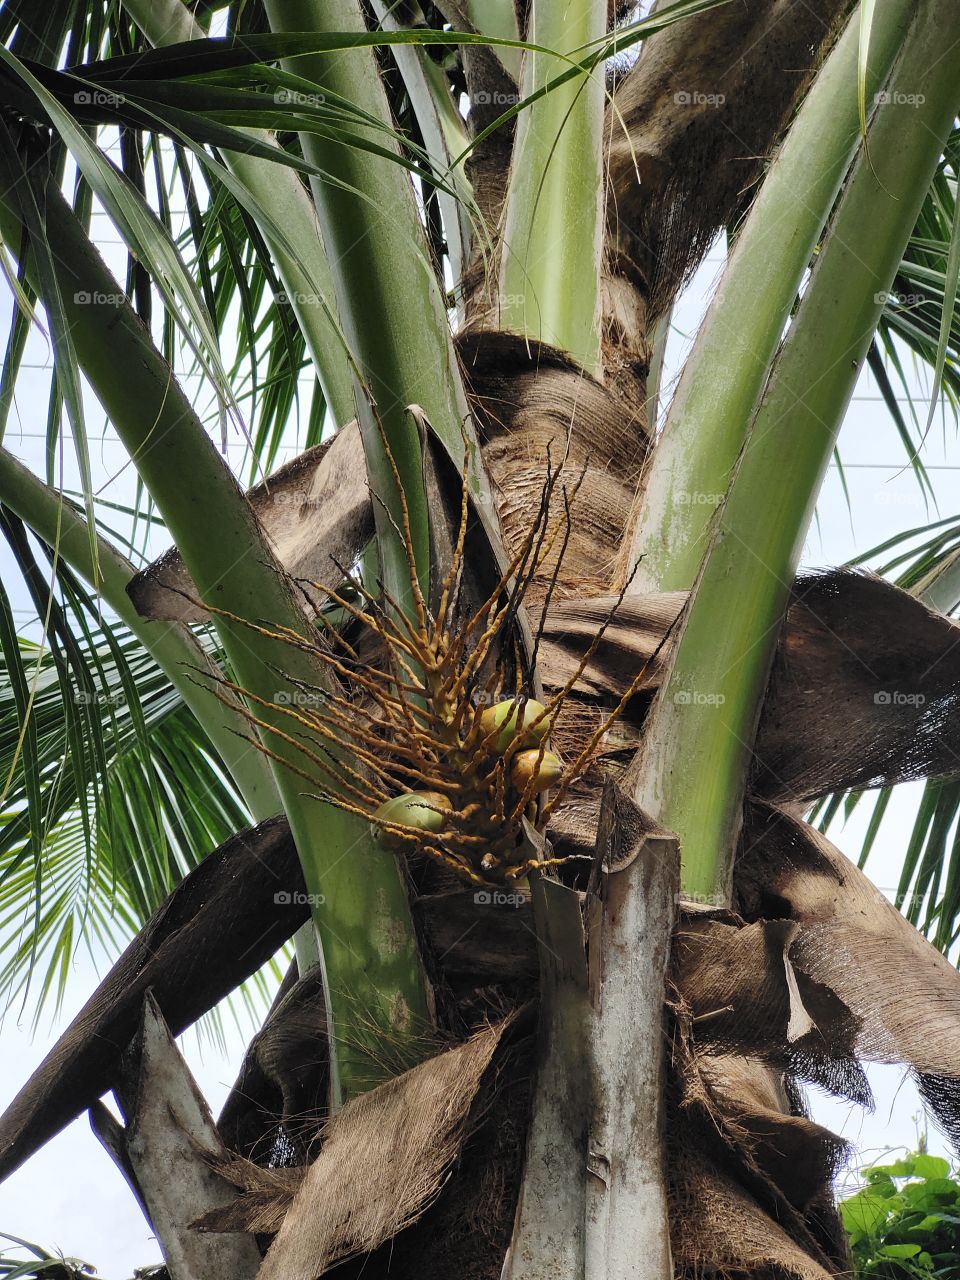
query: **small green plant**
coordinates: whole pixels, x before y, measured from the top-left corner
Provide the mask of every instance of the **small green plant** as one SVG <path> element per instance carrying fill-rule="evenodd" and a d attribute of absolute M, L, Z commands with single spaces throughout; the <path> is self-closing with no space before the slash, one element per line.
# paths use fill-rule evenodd
<path fill-rule="evenodd" d="M 44 1246 L 30 1242 L 5 1232 L 0 1232 L 0 1276 L 8 1280 L 85 1280 L 88 1276 L 96 1280 L 97 1274 L 95 1268 L 79 1259 L 49 1252 Z M 27 1260 L 13 1255 L 25 1251 L 33 1256 Z M 7 1245 L 2 1242 L 10 1242 L 14 1247 L 14 1252 L 10 1252 Z"/>
<path fill-rule="evenodd" d="M 41 1244 L 30 1242 L 12 1234 L 0 1231 L 0 1279 L 5 1280 L 102 1280 L 96 1267 L 77 1258 L 51 1252 Z M 135 1269 L 132 1280 L 159 1280 L 168 1274 L 164 1264 L 153 1263 Z M 22 1251 L 33 1255 L 26 1261 L 18 1256 Z"/>
<path fill-rule="evenodd" d="M 944 1158 L 919 1152 L 883 1165 L 876 1165 L 863 1171 L 867 1184 L 840 1203 L 841 1218 L 850 1240 L 858 1276 L 879 1280 L 902 1280 L 907 1277 L 942 1280 L 960 1279 L 960 1173 Z"/>

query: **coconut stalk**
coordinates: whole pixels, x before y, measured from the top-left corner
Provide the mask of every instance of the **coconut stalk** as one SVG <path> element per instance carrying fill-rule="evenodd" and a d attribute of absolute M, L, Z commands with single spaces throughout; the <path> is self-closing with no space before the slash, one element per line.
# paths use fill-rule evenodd
<path fill-rule="evenodd" d="M 564 349 L 594 376 L 599 372 L 598 292 L 604 193 L 601 148 L 604 100 L 603 67 L 574 77 L 527 107 L 518 118 L 504 217 L 503 243 L 498 296 L 500 326 Z M 607 9 L 605 0 L 532 0 L 527 36 L 531 43 L 569 55 L 605 34 Z M 526 98 L 557 77 L 564 65 L 556 58 L 527 49 L 522 63 L 521 95 Z"/>
<path fill-rule="evenodd" d="M 78 360 L 164 518 L 203 600 L 227 608 L 238 619 L 261 619 L 302 633 L 308 626 L 261 537 L 257 522 L 232 476 L 129 303 L 88 306 L 78 301 L 82 296 L 115 298 L 123 293 L 57 188 L 47 185 L 46 227 L 57 265 L 67 318 L 73 329 Z M 264 714 L 267 744 L 276 754 L 274 776 L 300 855 L 323 953 L 331 1044 L 331 1102 L 335 1107 L 343 1097 L 368 1088 L 378 1069 L 364 1048 L 384 1036 L 411 1054 L 422 1051 L 422 1032 L 429 1023 L 429 1002 L 403 881 L 396 860 L 375 847 L 368 824 L 302 794 L 302 784 L 283 762 L 293 750 L 271 730 L 285 728 L 275 702 L 323 679 L 309 656 L 220 616 L 217 630 L 240 685 L 269 704 Z M 0 228 L 7 243 L 20 243 L 20 226 L 11 204 L 4 200 Z"/>
<path fill-rule="evenodd" d="M 429 528 L 418 428 L 407 406 L 418 405 L 457 462 L 463 455 L 463 432 L 469 426 L 469 411 L 452 348 L 443 293 L 432 266 L 411 183 L 406 173 L 393 161 L 309 132 L 300 136 L 304 157 L 330 178 L 311 177 L 310 183 L 331 264 L 342 325 L 364 380 L 358 391 L 358 412 L 375 509 L 383 582 L 390 594 L 409 610 L 413 608 L 407 551 L 399 534 L 403 519 L 393 470 L 394 464 L 406 501 L 417 573 L 424 588 L 429 564 Z M 390 127 L 390 115 L 372 47 L 298 57 L 290 68 L 323 90 L 341 96 Z M 266 0 L 265 9 L 274 32 L 367 32 L 361 11 L 355 0 Z M 383 133 L 374 140 L 384 146 Z"/>
<path fill-rule="evenodd" d="M 749 424 L 726 496 L 709 531 L 706 553 L 684 617 L 671 669 L 651 710 L 642 750 L 629 773 L 637 802 L 681 837 L 683 893 L 709 903 L 728 902 L 733 858 L 760 705 L 803 542 L 848 403 L 889 290 L 960 103 L 960 13 L 949 0 L 930 0 L 916 8 L 904 44 L 868 130 L 869 153 L 859 153 L 817 258 L 807 290 L 778 355 L 762 399 Z"/>
<path fill-rule="evenodd" d="M 737 238 L 691 354 L 687 360 L 648 471 L 638 522 L 631 541 L 631 563 L 640 560 L 631 590 L 639 593 L 688 589 L 697 572 L 706 544 L 706 532 L 743 444 L 745 429 L 759 400 L 800 285 L 854 155 L 859 136 L 858 82 L 860 12 L 855 12 L 806 97 Z M 891 0 L 875 12 L 870 42 L 867 92 L 871 95 L 884 83 L 915 8 L 914 0 Z"/>
<path fill-rule="evenodd" d="M 147 621 L 138 614 L 125 590 L 135 571 L 132 565 L 111 545 L 98 536 L 98 563 L 92 560 L 89 533 L 85 519 L 57 493 L 16 460 L 6 449 L 0 448 L 0 501 L 22 519 L 73 570 L 98 589 L 103 600 L 152 655 L 192 711 L 238 787 L 253 818 L 259 822 L 276 814 L 281 806 L 276 785 L 264 758 L 246 744 L 246 723 L 239 710 L 233 711 L 216 697 L 210 686 L 197 677 L 199 671 L 215 679 L 221 673 L 186 625 Z"/>
<path fill-rule="evenodd" d="M 305 340 L 331 416 L 339 428 L 355 418 L 354 375 L 336 319 L 336 302 L 331 271 L 323 246 L 316 215 L 299 174 L 287 165 L 226 150 L 222 161 L 250 193 L 257 205 L 270 211 L 276 225 L 283 229 L 286 243 L 280 243 L 267 225 L 260 228 L 271 250 L 289 302 Z M 205 31 L 181 0 L 124 0 L 124 7 L 145 36 L 156 47 L 207 37 Z M 272 136 L 264 131 L 246 131 L 259 142 L 272 142 Z"/>

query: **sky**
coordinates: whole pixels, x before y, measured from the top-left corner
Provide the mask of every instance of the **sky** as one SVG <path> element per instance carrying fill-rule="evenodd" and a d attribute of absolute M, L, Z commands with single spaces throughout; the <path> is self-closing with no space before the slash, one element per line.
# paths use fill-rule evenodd
<path fill-rule="evenodd" d="M 0 1187 L 0 1229 L 96 1264 L 106 1280 L 127 1280 L 134 1268 L 161 1260 L 159 1250 L 122 1178 L 94 1138 L 84 1117 L 73 1124 Z M 848 508 L 838 467 L 830 467 L 803 555 L 804 567 L 838 565 L 899 532 L 934 518 L 904 462 L 902 446 L 868 374 L 863 375 L 844 425 L 839 444 L 849 498 Z M 874 1068 L 869 1072 L 878 1103 L 872 1115 L 812 1091 L 810 1101 L 814 1117 L 855 1143 L 852 1169 L 889 1147 L 916 1145 L 921 1107 L 915 1091 L 896 1068 Z M 102 951 L 80 951 L 73 960 L 65 1004 L 56 1019 L 45 1013 L 34 1031 L 30 1008 L 8 1007 L 0 1022 L 0 1109 L 11 1099 L 94 988 L 110 961 Z M 42 475 L 50 356 L 40 335 L 33 335 L 27 352 L 27 370 L 8 429 L 7 446 Z M 225 1016 L 225 1050 L 189 1031 L 180 1042 L 215 1115 L 233 1080 L 253 1025 L 247 1020 L 240 1026 Z M 668 348 L 664 389 L 665 400 L 718 277 L 723 255 L 712 252 L 679 302 Z M 900 787 L 867 868 L 876 885 L 892 896 L 917 800 L 917 784 Z M 94 452 L 96 482 L 104 497 L 121 503 L 132 501 L 135 476 L 109 426 L 95 436 L 103 414 L 89 397 L 90 430 L 97 440 Z M 960 511 L 960 457 L 953 423 L 932 430 L 926 454 L 944 517 Z M 862 806 L 845 828 L 835 826 L 830 834 L 841 849 L 856 857 L 867 818 Z M 115 232 L 103 221 L 94 230 L 112 266 L 123 270 Z M 240 470 L 244 451 L 243 441 L 233 438 L 227 449 L 232 464 Z M 298 423 L 292 422 L 281 461 L 297 450 Z M 68 488 L 76 484 L 76 466 L 66 457 L 63 480 Z M 9 317 L 9 298 L 0 299 L 0 333 L 5 332 Z M 23 623 L 31 612 L 22 593 L 14 601 Z M 946 1150 L 938 1134 L 929 1134 L 930 1150 Z M 5 581 L 17 584 L 8 573 L 9 559 L 0 558 Z M 150 549 L 158 553 L 166 544 L 161 533 Z"/>

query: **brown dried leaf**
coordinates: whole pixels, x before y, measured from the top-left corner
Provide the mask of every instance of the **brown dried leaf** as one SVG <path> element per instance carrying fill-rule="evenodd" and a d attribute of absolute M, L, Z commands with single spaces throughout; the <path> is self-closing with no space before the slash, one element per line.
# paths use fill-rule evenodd
<path fill-rule="evenodd" d="M 265 963 L 308 916 L 308 909 L 292 890 L 302 888 L 302 874 L 287 822 L 275 818 L 230 839 L 213 852 L 182 881 L 134 939 L 0 1118 L 0 1180 L 9 1174 L 117 1082 L 121 1055 L 138 1030 L 145 991 L 150 988 L 173 1034 L 178 1035 Z"/>
<path fill-rule="evenodd" d="M 349 567 L 373 534 L 373 519 L 359 428 L 355 422 L 343 428 L 335 437 L 298 455 L 246 494 L 278 563 L 293 577 L 306 578 L 336 589 L 343 577 L 335 562 Z M 207 613 L 186 598 L 198 593 L 177 549 L 172 549 L 135 576 L 128 586 L 128 593 L 141 616 L 157 620 L 202 621 Z M 323 593 L 305 588 L 316 606 L 324 602 Z"/>
<path fill-rule="evenodd" d="M 906 919 L 857 868 L 814 828 L 770 806 L 748 806 L 736 882 L 743 912 L 750 916 L 787 915 L 801 926 L 789 953 L 798 970 L 834 993 L 858 1020 L 852 1049 L 863 1059 L 907 1065 L 929 1077 L 927 1095 L 942 1124 L 954 1133 L 960 1123 L 960 974 Z"/>
<path fill-rule="evenodd" d="M 610 123 L 609 179 L 615 194 L 610 203 L 610 239 L 623 257 L 633 257 L 635 273 L 645 280 L 652 321 L 660 315 L 712 243 L 718 230 L 734 222 L 805 85 L 817 66 L 822 47 L 829 44 L 837 19 L 847 11 L 843 0 L 817 0 L 799 5 L 790 0 L 740 0 L 682 21 L 653 36 L 615 94 Z"/>
<path fill-rule="evenodd" d="M 328 1124 L 319 1157 L 311 1164 L 259 1273 L 259 1280 L 313 1280 L 336 1261 L 372 1250 L 418 1218 L 439 1191 L 448 1167 L 456 1157 L 464 1137 L 464 1123 L 482 1078 L 511 1019 L 507 1019 L 474 1035 L 470 1040 L 351 1100 Z"/>

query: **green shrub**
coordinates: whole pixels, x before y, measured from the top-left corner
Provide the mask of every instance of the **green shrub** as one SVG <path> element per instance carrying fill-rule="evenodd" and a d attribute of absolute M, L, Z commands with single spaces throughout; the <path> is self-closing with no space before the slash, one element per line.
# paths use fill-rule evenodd
<path fill-rule="evenodd" d="M 852 1246 L 858 1276 L 878 1280 L 904 1280 L 905 1276 L 922 1280 L 960 1280 L 960 1171 L 952 1170 L 946 1159 L 921 1152 L 887 1164 L 873 1166 L 863 1171 L 866 1184 L 854 1194 L 840 1202 L 841 1217 Z"/>

